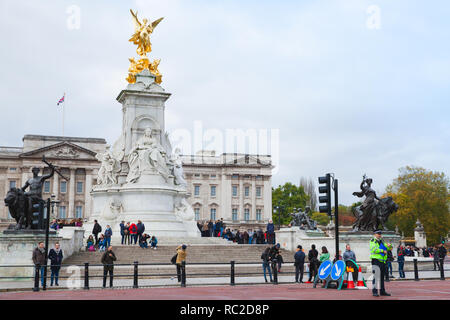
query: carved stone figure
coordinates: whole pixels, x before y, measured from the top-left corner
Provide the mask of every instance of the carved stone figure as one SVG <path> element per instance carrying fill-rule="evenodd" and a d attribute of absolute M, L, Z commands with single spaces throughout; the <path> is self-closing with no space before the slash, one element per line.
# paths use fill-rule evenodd
<path fill-rule="evenodd" d="M 292 213 L 289 215 L 293 218 L 291 222 L 291 226 L 297 226 L 301 229 L 305 230 L 316 230 L 317 228 L 317 222 L 314 220 L 310 219 L 309 215 L 310 211 L 310 207 L 306 207 L 304 212 L 300 211 L 296 213 Z"/>
<path fill-rule="evenodd" d="M 106 185 L 117 184 L 118 182 L 117 178 L 119 173 L 121 169 L 120 161 L 116 159 L 110 150 L 108 145 L 105 153 L 97 153 L 96 158 L 101 162 L 101 166 L 98 172 L 97 183 L 99 185 Z"/>
<path fill-rule="evenodd" d="M 184 179 L 183 174 L 182 160 L 180 155 L 181 151 L 178 147 L 172 155 L 171 160 L 173 167 L 173 174 L 175 178 L 174 180 L 176 185 L 186 186 L 187 184 L 186 180 Z"/>
<path fill-rule="evenodd" d="M 167 158 L 166 152 L 159 142 L 151 134 L 151 128 L 146 128 L 144 134 L 134 145 L 128 157 L 129 171 L 126 181 L 129 183 L 133 183 L 137 181 L 141 175 L 146 170 L 156 170 L 165 180 L 167 182 L 170 176 L 170 171 L 167 165 L 169 161 Z"/>
<path fill-rule="evenodd" d="M 353 225 L 353 231 L 373 231 L 377 230 L 380 224 L 384 230 L 387 230 L 385 223 L 387 222 L 389 215 L 398 210 L 398 205 L 393 201 L 392 197 L 383 198 L 383 199 L 378 198 L 375 191 L 371 187 L 372 179 L 367 179 L 364 174 L 363 180 L 360 186 L 361 192 L 354 192 L 353 195 L 360 197 L 366 196 L 366 197 L 362 204 L 353 209 L 353 213 L 357 220 Z"/>
<path fill-rule="evenodd" d="M 187 199 L 182 198 L 179 203 L 180 204 L 175 205 L 175 214 L 180 221 L 193 221 L 195 217 L 195 216 L 194 212 L 192 208 L 186 200 Z"/>

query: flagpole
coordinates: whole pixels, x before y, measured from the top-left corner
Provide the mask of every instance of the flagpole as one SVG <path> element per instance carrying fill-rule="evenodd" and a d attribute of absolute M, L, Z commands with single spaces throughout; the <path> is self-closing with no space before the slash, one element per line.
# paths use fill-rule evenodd
<path fill-rule="evenodd" d="M 66 95 L 64 92 L 64 100 L 62 104 L 62 110 L 63 108 L 62 113 L 62 135 L 64 138 L 64 125 L 65 111 Z"/>

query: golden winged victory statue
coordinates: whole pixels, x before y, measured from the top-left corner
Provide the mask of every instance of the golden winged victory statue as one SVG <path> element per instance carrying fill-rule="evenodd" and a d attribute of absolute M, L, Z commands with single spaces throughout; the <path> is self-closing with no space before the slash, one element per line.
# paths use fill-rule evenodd
<path fill-rule="evenodd" d="M 129 58 L 130 64 L 128 77 L 125 79 L 130 83 L 135 83 L 136 80 L 135 75 L 145 69 L 147 69 L 156 77 L 155 81 L 160 85 L 162 76 L 157 68 L 159 64 L 160 60 L 154 60 L 151 64 L 147 56 L 147 53 L 151 52 L 151 46 L 150 37 L 155 27 L 159 24 L 163 17 L 156 20 L 151 23 L 148 23 L 148 19 L 142 19 L 142 24 L 139 20 L 137 16 L 137 10 L 135 14 L 130 8 L 135 29 L 134 33 L 129 41 L 138 46 L 137 47 L 136 51 L 140 58 L 137 62 L 134 58 Z"/>

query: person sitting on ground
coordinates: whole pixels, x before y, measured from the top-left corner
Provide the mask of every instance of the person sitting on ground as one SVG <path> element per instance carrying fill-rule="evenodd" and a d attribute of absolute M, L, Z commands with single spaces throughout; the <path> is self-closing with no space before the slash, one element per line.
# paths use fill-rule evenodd
<path fill-rule="evenodd" d="M 144 233 L 145 234 L 141 235 L 139 242 L 139 246 L 144 249 L 147 249 L 148 247 L 147 239 L 151 238 L 150 237 L 148 234 Z"/>
<path fill-rule="evenodd" d="M 152 247 L 155 251 L 157 248 L 157 244 L 158 242 L 156 237 L 154 236 L 152 236 L 151 239 L 151 249 Z"/>
<path fill-rule="evenodd" d="M 101 252 L 106 251 L 106 245 L 107 243 L 104 235 L 102 233 L 99 238 L 99 242 L 98 247 L 99 245 L 99 251 Z"/>
<path fill-rule="evenodd" d="M 89 235 L 88 239 L 87 240 L 86 250 L 89 251 L 95 251 L 94 243 L 94 239 L 92 235 Z"/>
<path fill-rule="evenodd" d="M 53 219 L 51 225 L 50 224 L 50 229 L 57 230 L 59 229 L 59 226 L 56 219 Z"/>
<path fill-rule="evenodd" d="M 320 256 L 319 255 L 319 260 L 320 264 L 324 262 L 325 261 L 330 259 L 330 255 L 326 247 L 324 245 L 322 248 L 322 252 Z"/>

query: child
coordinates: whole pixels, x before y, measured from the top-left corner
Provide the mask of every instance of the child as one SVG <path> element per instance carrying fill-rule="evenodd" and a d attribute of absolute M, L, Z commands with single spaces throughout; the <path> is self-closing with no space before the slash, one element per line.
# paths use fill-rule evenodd
<path fill-rule="evenodd" d="M 155 251 L 157 248 L 157 242 L 158 242 L 155 236 L 152 236 L 151 241 L 151 249 L 152 247 Z"/>
<path fill-rule="evenodd" d="M 104 252 L 102 251 L 106 251 L 106 240 L 103 234 L 101 234 L 99 240 L 99 251 Z"/>
<path fill-rule="evenodd" d="M 95 251 L 94 244 L 94 240 L 92 235 L 90 235 L 87 240 L 87 243 L 86 250 L 93 251 Z"/>

